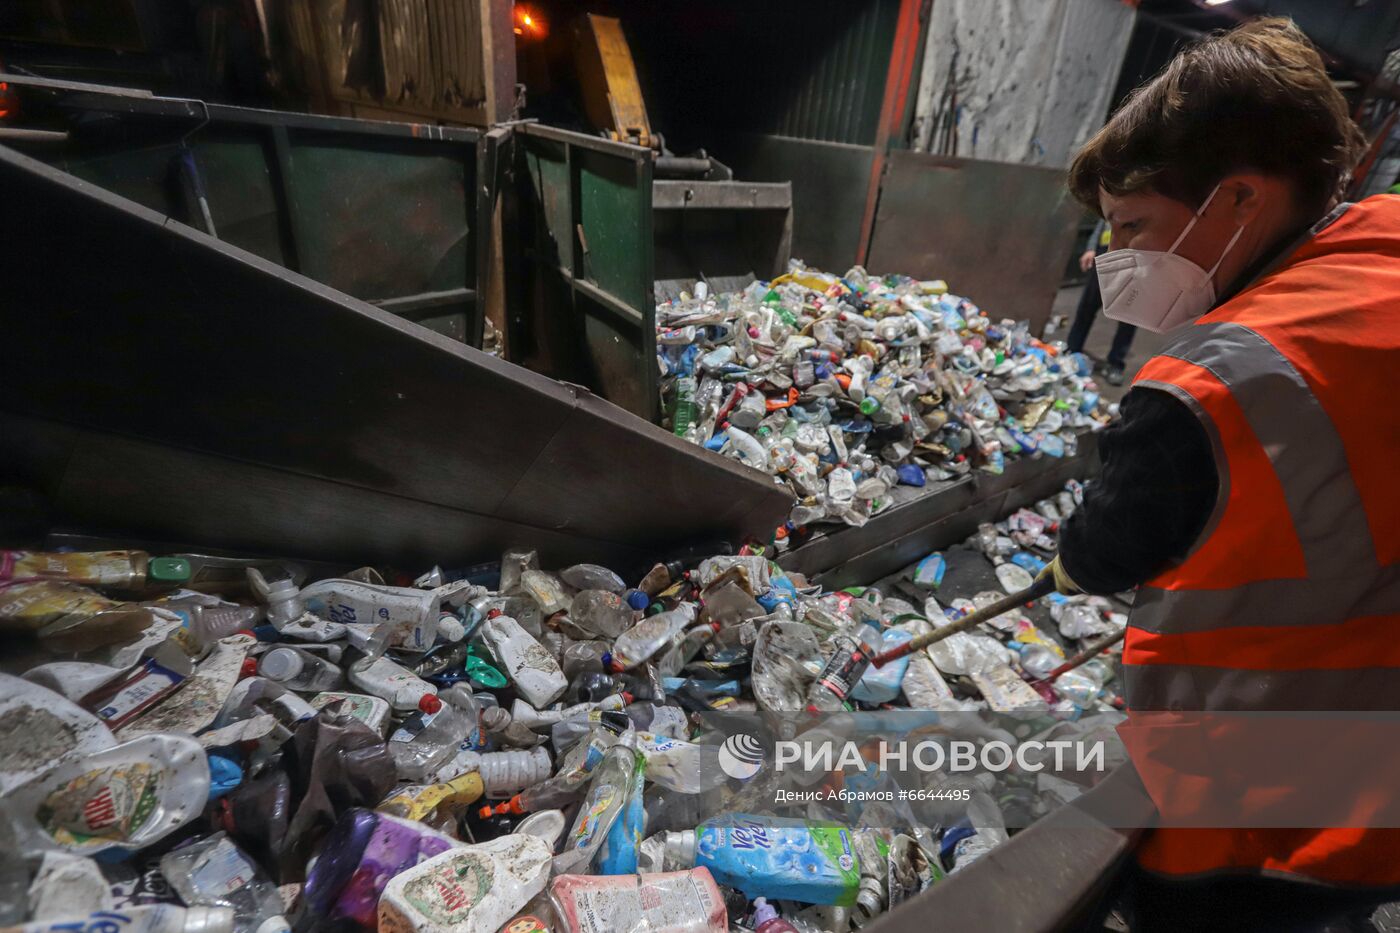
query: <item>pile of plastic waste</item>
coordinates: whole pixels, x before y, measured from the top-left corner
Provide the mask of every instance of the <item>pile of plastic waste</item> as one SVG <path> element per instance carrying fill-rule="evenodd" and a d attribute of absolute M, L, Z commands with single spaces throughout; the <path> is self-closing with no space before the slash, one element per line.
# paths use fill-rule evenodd
<path fill-rule="evenodd" d="M 807 268 L 794 259 L 789 273 L 769 282 L 755 282 L 740 293 L 710 294 L 705 284 L 655 309 L 664 407 L 674 434 L 764 471 L 790 487 L 799 501 L 777 541 L 781 548 L 788 532 L 821 521 L 859 525 L 890 503 L 893 489 L 951 479 L 974 468 L 1000 474 L 1008 459 L 1030 456 L 1063 457 L 1075 454 L 1078 432 L 1100 429 L 1110 417 L 1093 384 L 1088 359 L 1032 337 L 1025 322 L 996 321 L 969 300 L 949 293 L 947 283 L 897 276 L 873 277 L 857 266 L 841 277 Z"/>
<path fill-rule="evenodd" d="M 34 933 L 278 933 L 283 930 L 612 933 L 853 930 L 1007 840 L 1008 813 L 1040 814 L 1086 789 L 1072 780 L 1018 772 L 963 781 L 937 801 L 863 810 L 844 800 L 781 812 L 759 795 L 771 765 L 758 762 L 739 774 L 705 716 L 821 713 L 824 726 L 866 710 L 1015 711 L 1039 735 L 1110 729 L 1112 665 L 1100 658 L 1057 680 L 1028 683 L 1064 659 L 1064 645 L 1122 625 L 1122 618 L 1083 598 L 1055 602 L 1059 639 L 1017 612 L 882 668 L 869 664 L 875 653 L 952 619 L 990 594 L 949 592 L 938 553 L 875 586 L 827 593 L 750 549 L 685 565 L 661 562 L 633 582 L 591 563 L 546 572 L 530 549 L 511 549 L 491 564 L 409 578 L 369 567 L 316 579 L 296 562 L 123 552 L 0 551 L 0 622 L 10 674 L 0 675 L 0 921 Z M 1022 586 L 1053 547 L 1054 523 L 1076 505 L 1076 488 L 982 530 L 958 553 L 985 565 L 984 553 L 1007 588 Z M 861 771 L 844 776 L 846 788 L 880 776 Z M 994 725 L 979 735 L 1019 740 Z"/>

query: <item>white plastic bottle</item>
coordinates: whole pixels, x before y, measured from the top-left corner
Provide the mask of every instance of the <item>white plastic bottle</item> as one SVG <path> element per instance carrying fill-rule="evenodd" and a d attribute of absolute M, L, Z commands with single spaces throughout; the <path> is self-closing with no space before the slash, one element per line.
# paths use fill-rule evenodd
<path fill-rule="evenodd" d="M 357 664 L 350 667 L 348 675 L 350 682 L 366 692 L 387 700 L 396 712 L 407 712 L 418 710 L 427 713 L 437 712 L 442 702 L 436 698 L 437 688 L 419 678 L 410 671 L 385 657 L 379 657 L 363 667 Z"/>
<path fill-rule="evenodd" d="M 538 747 L 528 751 L 519 750 L 483 753 L 468 750 L 460 752 L 438 769 L 434 779 L 440 782 L 467 771 L 476 771 L 481 777 L 487 798 L 501 799 L 510 797 L 549 778 L 552 774 L 553 764 L 546 748 Z"/>
<path fill-rule="evenodd" d="M 441 597 L 434 591 L 369 584 L 347 579 L 332 579 L 319 581 L 299 590 L 291 580 L 283 579 L 267 582 L 256 568 L 248 568 L 248 578 L 253 591 L 266 603 L 269 621 L 279 629 L 299 618 L 306 611 L 337 624 L 370 623 L 390 625 L 389 647 L 401 646 L 416 650 L 427 650 L 435 640 Z"/>
<path fill-rule="evenodd" d="M 234 913 L 231 909 L 200 907 L 183 908 L 166 904 L 126 908 L 119 912 L 102 912 L 97 914 L 70 917 L 59 920 L 30 923 L 6 929 L 6 933 L 234 933 Z"/>
<path fill-rule="evenodd" d="M 212 726 L 218 728 L 265 713 L 271 714 L 283 725 L 289 728 L 316 715 L 316 709 L 282 685 L 265 677 L 247 677 L 235 684 Z"/>
<path fill-rule="evenodd" d="M 503 615 L 498 615 L 484 622 L 481 630 L 483 639 L 504 668 L 519 694 L 535 707 L 543 707 L 557 699 L 567 687 L 568 682 L 554 657 L 514 619 Z"/>
<path fill-rule="evenodd" d="M 317 711 L 336 704 L 342 711 L 359 720 L 382 737 L 390 719 L 391 709 L 389 703 L 380 697 L 344 692 L 332 691 L 318 694 L 309 701 L 310 707 Z"/>
<path fill-rule="evenodd" d="M 559 709 L 538 710 L 518 697 L 512 705 L 511 715 L 514 722 L 539 732 L 549 732 L 555 724 L 567 721 L 588 721 L 594 711 L 620 710 L 625 707 L 627 701 L 624 694 L 613 694 L 595 702 L 586 702 Z"/>
<path fill-rule="evenodd" d="M 402 872 L 390 879 L 379 901 L 378 933 L 495 933 L 544 888 L 550 873 L 550 847 L 536 836 L 511 834 L 477 845 L 455 847 Z"/>
<path fill-rule="evenodd" d="M 340 668 L 326 659 L 290 646 L 278 646 L 263 654 L 258 666 L 259 675 L 279 683 L 291 690 L 303 693 L 316 693 L 333 689 L 341 684 L 343 675 Z"/>
<path fill-rule="evenodd" d="M 424 780 L 450 757 L 477 726 L 478 707 L 469 690 L 460 684 L 440 692 L 436 698 L 443 704 L 435 713 L 418 712 L 410 717 L 389 736 L 388 747 L 396 765 L 400 779 L 417 782 Z"/>
<path fill-rule="evenodd" d="M 724 784 L 728 777 L 720 765 L 720 745 L 702 745 L 645 732 L 636 733 L 639 748 L 646 761 L 646 779 L 666 789 L 686 794 L 702 793 Z"/>

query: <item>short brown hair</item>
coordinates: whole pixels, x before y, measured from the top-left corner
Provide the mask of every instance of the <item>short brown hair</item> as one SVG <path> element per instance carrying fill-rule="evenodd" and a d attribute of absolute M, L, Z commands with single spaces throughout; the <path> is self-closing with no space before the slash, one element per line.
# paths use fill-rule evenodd
<path fill-rule="evenodd" d="M 1314 220 L 1343 192 L 1366 141 L 1349 115 L 1345 99 L 1329 79 L 1319 53 L 1290 19 L 1262 17 L 1227 32 L 1210 35 L 1179 54 L 1154 79 L 1134 90 L 1101 130 L 1080 150 L 1069 171 L 1069 188 L 1077 199 L 1098 213 L 1100 187 L 1114 195 L 1149 190 L 1197 207 L 1224 176 L 1245 169 L 1290 179 L 1295 185 L 1298 210 Z"/>

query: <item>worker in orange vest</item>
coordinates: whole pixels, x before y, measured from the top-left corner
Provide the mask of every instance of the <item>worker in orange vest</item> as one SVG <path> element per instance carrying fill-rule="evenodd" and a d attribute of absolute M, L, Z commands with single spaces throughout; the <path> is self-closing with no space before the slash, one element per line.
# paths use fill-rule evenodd
<path fill-rule="evenodd" d="M 1121 406 L 1121 421 L 1101 435 L 1102 472 L 1061 532 L 1060 555 L 1050 568 L 1062 592 L 1110 593 L 1138 587 L 1123 650 L 1128 750 L 1165 821 L 1137 847 L 1132 930 L 1313 929 L 1400 896 L 1400 822 L 1369 819 L 1400 796 L 1395 784 L 1373 796 L 1343 788 L 1340 804 L 1356 821 L 1320 824 L 1278 805 L 1297 803 L 1311 748 L 1289 748 L 1292 762 L 1229 784 L 1256 757 L 1276 751 L 1247 728 L 1258 711 L 1400 711 L 1400 377 L 1400 197 L 1386 194 L 1348 205 L 1341 200 L 1364 140 L 1314 47 L 1289 20 L 1259 19 L 1191 46 L 1131 96 L 1074 159 L 1070 191 L 1111 225 L 1111 249 L 1095 260 L 1107 317 L 1172 336 L 1162 351 L 1141 369 Z M 1131 737 L 1132 716 L 1176 718 L 1143 742 Z M 1171 767 L 1188 744 L 1201 756 L 1191 767 Z M 1334 776 L 1346 783 L 1370 768 L 1353 763 Z M 1220 731 L 1203 721 L 1240 717 Z M 1211 766 L 1243 748 L 1226 769 Z"/>

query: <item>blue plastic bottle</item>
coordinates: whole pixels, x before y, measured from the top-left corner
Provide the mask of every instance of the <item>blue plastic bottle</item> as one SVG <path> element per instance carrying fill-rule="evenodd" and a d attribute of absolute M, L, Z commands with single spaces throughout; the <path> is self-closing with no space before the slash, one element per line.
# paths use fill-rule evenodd
<path fill-rule="evenodd" d="M 693 833 L 675 833 L 668 836 L 668 856 L 686 864 L 693 846 L 693 866 L 708 868 L 717 883 L 736 888 L 751 898 L 762 896 L 777 900 L 789 900 L 812 904 L 849 905 L 855 903 L 860 881 L 860 862 L 852 844 L 852 830 L 839 824 L 732 813 L 703 823 Z"/>

